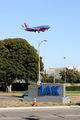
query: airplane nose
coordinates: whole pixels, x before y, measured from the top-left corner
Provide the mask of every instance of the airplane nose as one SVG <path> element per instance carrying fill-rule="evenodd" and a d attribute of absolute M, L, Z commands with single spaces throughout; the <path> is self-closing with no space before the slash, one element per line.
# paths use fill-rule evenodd
<path fill-rule="evenodd" d="M 50 28 L 50 26 L 47 27 Z"/>

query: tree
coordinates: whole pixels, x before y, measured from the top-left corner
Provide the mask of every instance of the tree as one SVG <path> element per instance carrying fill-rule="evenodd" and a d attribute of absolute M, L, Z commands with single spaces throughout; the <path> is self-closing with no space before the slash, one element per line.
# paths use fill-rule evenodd
<path fill-rule="evenodd" d="M 76 75 L 75 75 L 73 70 L 67 69 L 66 74 L 66 78 L 68 83 L 76 83 L 74 82 L 78 80 L 77 79 Z"/>
<path fill-rule="evenodd" d="M 77 79 L 78 80 L 74 82 L 76 83 L 80 83 L 80 72 L 77 71 L 73 73 L 76 75 Z"/>
<path fill-rule="evenodd" d="M 63 82 L 64 82 L 65 78 L 65 71 L 63 70 L 61 71 L 59 72 L 61 73 L 59 73 Z"/>
<path fill-rule="evenodd" d="M 47 79 L 47 82 L 53 83 L 54 76 L 50 75 Z"/>
<path fill-rule="evenodd" d="M 53 80 L 54 76 L 50 75 L 48 78 L 48 74 L 42 74 L 42 81 L 41 79 L 42 82 L 53 83 Z"/>
<path fill-rule="evenodd" d="M 37 50 L 32 46 L 24 39 L 19 38 L 15 38 L 13 39 L 9 39 L 1 40 L 0 43 L 0 81 L 1 81 L 11 84 L 14 80 L 16 78 L 23 79 L 27 79 L 31 81 L 37 81 L 38 71 L 38 57 Z M 42 72 L 44 67 L 43 65 L 42 58 L 41 56 L 40 60 L 41 58 L 41 65 L 40 67 Z"/>
<path fill-rule="evenodd" d="M 68 83 L 80 83 L 80 72 L 71 70 L 71 69 L 66 68 L 66 81 Z M 61 72 L 60 70 L 60 75 L 62 80 L 64 81 L 65 76 L 64 72 L 65 74 L 65 71 L 63 69 Z"/>
<path fill-rule="evenodd" d="M 42 74 L 42 77 L 41 82 L 47 82 L 48 74 L 44 73 L 46 74 Z"/>

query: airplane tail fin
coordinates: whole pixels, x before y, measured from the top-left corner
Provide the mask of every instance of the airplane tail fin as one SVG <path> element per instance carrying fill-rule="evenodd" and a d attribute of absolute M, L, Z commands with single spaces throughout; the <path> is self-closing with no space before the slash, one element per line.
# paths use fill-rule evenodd
<path fill-rule="evenodd" d="M 25 23 L 24 22 L 25 28 L 28 28 L 27 24 Z"/>

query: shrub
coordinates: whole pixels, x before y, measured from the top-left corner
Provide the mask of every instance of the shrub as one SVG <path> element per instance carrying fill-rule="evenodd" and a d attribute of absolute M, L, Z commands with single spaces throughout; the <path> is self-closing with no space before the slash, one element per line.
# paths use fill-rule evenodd
<path fill-rule="evenodd" d="M 66 86 L 66 91 L 80 91 L 80 86 Z"/>

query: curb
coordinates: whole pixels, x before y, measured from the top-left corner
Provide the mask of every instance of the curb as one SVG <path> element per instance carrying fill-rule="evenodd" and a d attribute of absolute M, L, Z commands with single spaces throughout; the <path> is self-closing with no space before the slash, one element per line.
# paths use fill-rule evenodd
<path fill-rule="evenodd" d="M 63 108 L 73 108 L 80 107 L 80 106 L 48 106 L 44 107 L 14 107 L 4 108 L 0 108 L 0 110 L 12 110 L 16 109 L 16 110 L 29 109 L 46 109 L 47 108 L 51 109 L 54 108 L 52 109 Z"/>

